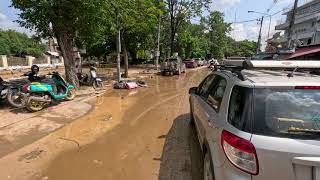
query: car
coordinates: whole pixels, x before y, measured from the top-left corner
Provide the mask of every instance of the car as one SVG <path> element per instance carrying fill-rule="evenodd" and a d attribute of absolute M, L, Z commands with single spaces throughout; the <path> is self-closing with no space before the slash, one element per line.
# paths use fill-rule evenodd
<path fill-rule="evenodd" d="M 172 57 L 174 58 L 169 58 L 162 62 L 160 68 L 162 76 L 167 74 L 172 75 L 176 74 L 179 75 L 186 72 L 186 65 L 183 63 L 181 58 L 179 57 Z"/>
<path fill-rule="evenodd" d="M 198 65 L 195 59 L 187 59 L 189 60 L 185 60 L 184 62 L 187 68 L 197 68 L 198 66 Z"/>
<path fill-rule="evenodd" d="M 198 66 L 200 67 L 204 65 L 204 61 L 200 58 L 196 58 L 195 60 Z"/>
<path fill-rule="evenodd" d="M 320 62 L 314 61 L 247 61 L 243 61 L 243 66 L 239 67 L 230 66 L 208 75 L 198 87 L 194 87 L 189 90 L 190 98 L 191 123 L 195 127 L 203 155 L 204 180 L 268 180 L 272 179 L 291 180 L 296 179 L 310 180 L 320 178 L 319 170 L 320 166 L 320 77 L 311 72 L 320 68 Z"/>

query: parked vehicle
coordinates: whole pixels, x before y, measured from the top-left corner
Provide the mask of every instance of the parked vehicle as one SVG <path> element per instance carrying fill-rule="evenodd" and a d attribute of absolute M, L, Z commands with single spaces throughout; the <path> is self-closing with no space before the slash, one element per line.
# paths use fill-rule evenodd
<path fill-rule="evenodd" d="M 6 101 L 7 97 L 7 95 L 9 88 L 9 83 L 5 81 L 0 77 L 0 103 L 4 103 L 2 102 Z"/>
<path fill-rule="evenodd" d="M 46 78 L 38 76 L 39 70 L 40 70 L 38 66 L 37 65 L 33 65 L 31 68 L 31 71 L 27 72 L 21 76 L 28 77 L 28 81 L 22 83 L 18 82 L 13 82 L 9 84 L 9 86 L 7 94 L 7 100 L 10 105 L 16 108 L 23 108 L 25 105 L 25 101 L 28 94 L 23 92 L 23 87 L 28 85 L 33 82 L 41 82 L 41 81 Z"/>
<path fill-rule="evenodd" d="M 197 68 L 198 66 L 197 62 L 193 59 L 188 59 L 190 60 L 185 60 L 184 63 L 185 63 L 187 68 Z"/>
<path fill-rule="evenodd" d="M 186 65 L 183 63 L 181 58 L 179 57 L 174 57 L 176 58 L 171 58 L 167 59 L 162 63 L 160 68 L 161 72 L 162 75 L 166 75 L 168 73 L 169 75 L 173 75 L 175 74 L 180 75 L 181 73 L 185 73 L 186 69 Z"/>
<path fill-rule="evenodd" d="M 67 83 L 61 75 L 57 72 L 53 72 L 52 74 L 48 74 L 53 77 L 51 77 L 52 83 L 33 83 L 29 85 L 24 87 L 24 92 L 27 92 L 31 95 L 27 98 L 26 103 L 26 108 L 31 112 L 39 111 L 43 109 L 46 105 L 48 105 L 53 102 L 51 101 L 58 100 L 62 100 L 64 99 L 69 101 L 74 99 L 76 95 L 75 91 L 75 87 Z"/>
<path fill-rule="evenodd" d="M 221 64 L 217 61 L 219 60 L 212 59 L 211 61 L 210 59 L 210 62 L 208 66 L 208 68 L 210 68 L 212 70 L 217 70 L 219 65 Z"/>
<path fill-rule="evenodd" d="M 103 87 L 103 83 L 102 79 L 97 77 L 97 69 L 93 66 L 91 66 L 90 69 L 89 74 L 90 72 L 89 76 L 88 74 L 83 75 L 85 74 L 80 73 L 76 74 L 78 75 L 79 82 L 80 80 L 80 85 L 93 86 L 94 89 L 99 89 Z"/>
<path fill-rule="evenodd" d="M 195 59 L 197 63 L 198 66 L 200 67 L 204 65 L 204 61 L 200 58 L 196 59 Z"/>
<path fill-rule="evenodd" d="M 320 105 L 320 76 L 310 74 L 310 69 L 320 69 L 320 62 L 314 61 L 245 61 L 243 67 L 227 67 L 223 70 L 214 72 L 206 77 L 199 87 L 191 88 L 190 93 L 191 122 L 195 125 L 198 137 L 204 156 L 204 180 L 260 180 L 279 179 L 284 180 L 303 179 L 308 180 L 319 178 L 319 174 L 315 173 L 320 167 L 319 161 L 320 155 L 320 128 L 319 123 L 320 115 L 319 111 Z M 295 72 L 298 67 L 302 72 Z"/>

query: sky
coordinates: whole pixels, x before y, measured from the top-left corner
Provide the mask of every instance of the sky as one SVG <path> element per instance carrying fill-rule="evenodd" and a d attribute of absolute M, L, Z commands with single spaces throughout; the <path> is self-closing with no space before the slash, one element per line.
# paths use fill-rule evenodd
<path fill-rule="evenodd" d="M 266 13 L 273 14 L 277 12 L 281 11 L 286 8 L 292 8 L 294 0 L 276 0 L 277 3 L 273 3 L 275 0 L 213 0 L 211 7 L 212 10 L 218 10 L 225 13 L 225 21 L 229 23 L 236 22 L 241 22 L 243 21 L 261 18 L 262 15 L 256 14 L 248 13 L 248 11 L 254 11 Z M 14 29 L 20 32 L 24 32 L 30 35 L 32 32 L 21 27 L 14 21 L 18 19 L 18 15 L 19 11 L 11 7 L 9 7 L 12 1 L 8 0 L 0 0 L 0 29 Z M 239 40 L 249 39 L 250 40 L 257 40 L 259 32 L 259 26 L 257 20 L 252 22 L 244 23 L 236 23 L 232 25 L 233 30 L 230 34 L 234 39 Z M 271 24 L 271 35 L 275 32 L 274 28 L 278 21 L 285 20 L 285 15 L 284 17 L 281 12 L 280 13 L 272 17 Z M 264 42 L 267 38 L 268 28 L 270 20 L 269 19 L 265 19 L 262 30 L 262 36 Z M 299 0 L 299 4 L 302 4 L 311 0 Z"/>
<path fill-rule="evenodd" d="M 259 33 L 260 22 L 255 21 L 249 22 L 244 22 L 242 21 L 257 19 L 259 19 L 263 16 L 261 14 L 253 13 L 248 13 L 248 11 L 253 11 L 270 14 L 275 14 L 271 19 L 271 23 L 270 38 L 276 32 L 275 27 L 279 22 L 285 22 L 286 16 L 282 15 L 284 11 L 285 12 L 289 10 L 293 7 L 294 0 L 276 0 L 276 4 L 274 0 L 215 0 L 211 8 L 214 10 L 218 10 L 224 13 L 226 22 L 230 23 L 237 22 L 243 22 L 242 23 L 236 23 L 232 24 L 233 31 L 229 34 L 235 39 L 238 40 L 242 40 L 246 39 L 253 40 L 257 41 Z M 270 17 L 264 19 L 262 31 L 262 41 L 264 45 L 267 39 L 270 21 Z M 311 0 L 299 0 L 299 6 Z"/>

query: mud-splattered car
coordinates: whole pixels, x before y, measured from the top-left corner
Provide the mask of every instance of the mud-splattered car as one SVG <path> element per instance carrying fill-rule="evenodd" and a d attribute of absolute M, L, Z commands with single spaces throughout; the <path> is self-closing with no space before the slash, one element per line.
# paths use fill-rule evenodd
<path fill-rule="evenodd" d="M 185 73 L 186 69 L 186 65 L 185 65 L 180 57 L 174 57 L 176 58 L 171 58 L 167 59 L 163 62 L 161 64 L 161 68 L 160 68 L 162 76 L 163 75 L 167 75 L 165 74 L 173 75 L 175 74 L 180 75 L 181 73 Z"/>

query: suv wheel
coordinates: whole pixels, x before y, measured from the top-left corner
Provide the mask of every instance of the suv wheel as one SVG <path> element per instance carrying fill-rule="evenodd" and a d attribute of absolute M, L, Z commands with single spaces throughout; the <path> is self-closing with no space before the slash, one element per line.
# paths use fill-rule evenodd
<path fill-rule="evenodd" d="M 213 173 L 213 169 L 211 161 L 211 156 L 209 152 L 208 151 L 205 155 L 204 162 L 204 167 L 203 165 L 204 169 L 203 171 L 204 173 L 204 180 L 215 180 L 214 174 Z"/>

